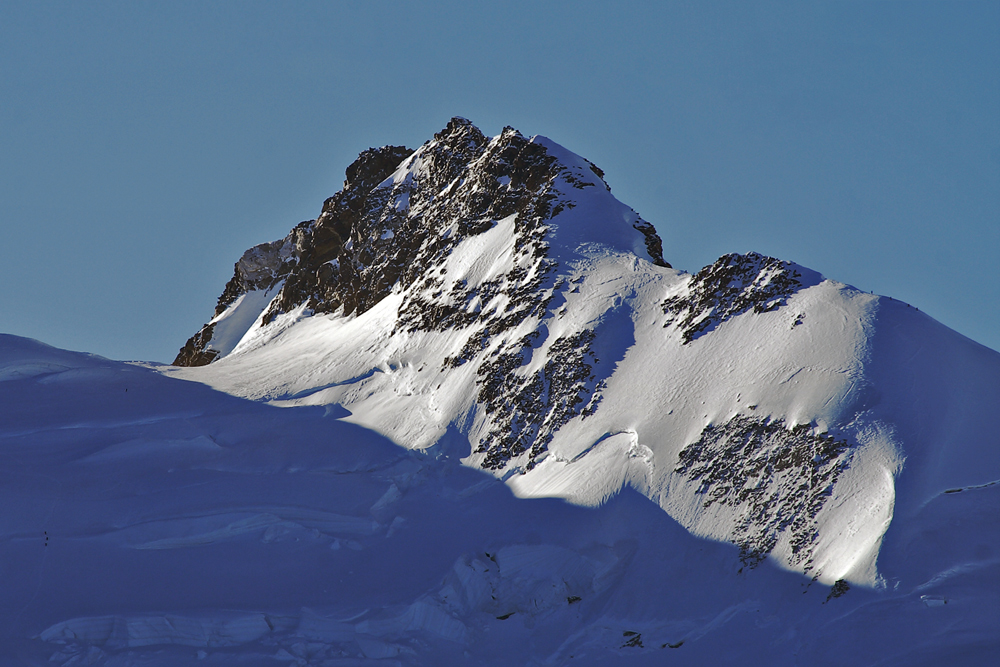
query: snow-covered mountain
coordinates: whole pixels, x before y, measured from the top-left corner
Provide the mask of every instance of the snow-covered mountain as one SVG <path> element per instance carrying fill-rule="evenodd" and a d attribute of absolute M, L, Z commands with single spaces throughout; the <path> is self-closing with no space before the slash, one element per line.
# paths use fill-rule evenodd
<path fill-rule="evenodd" d="M 1000 441 L 991 418 L 1000 401 L 1000 354 L 966 339 L 904 303 L 857 290 L 801 266 L 756 254 L 728 255 L 693 275 L 671 269 L 654 228 L 613 197 L 599 168 L 543 137 L 526 138 L 510 128 L 490 139 L 464 119 L 456 119 L 417 151 L 395 146 L 365 151 L 348 169 L 344 189 L 283 239 L 249 249 L 238 262 L 211 321 L 187 342 L 172 366 L 114 363 L 11 337 L 0 337 L 0 387 L 7 513 L 4 540 L 1 660 L 71 664 L 330 664 L 728 664 L 752 655 L 754 664 L 991 664 L 1000 642 Z"/>
<path fill-rule="evenodd" d="M 186 344 L 175 364 L 212 363 L 209 367 L 175 373 L 234 394 L 279 405 L 340 405 L 352 412 L 348 420 L 380 432 L 402 446 L 423 450 L 442 441 L 469 441 L 464 462 L 500 476 L 521 496 L 561 496 L 581 505 L 598 505 L 627 485 L 640 491 L 696 535 L 737 543 L 748 566 L 770 555 L 784 566 L 831 584 L 884 585 L 876 560 L 902 485 L 918 506 L 944 490 L 1000 480 L 1000 447 L 987 425 L 992 406 L 1000 405 L 1000 355 L 952 333 L 905 304 L 865 293 L 797 265 L 756 254 L 728 255 L 692 276 L 669 268 L 654 228 L 613 197 L 599 168 L 543 137 L 525 138 L 510 127 L 490 140 L 464 119 L 456 119 L 416 152 L 395 146 L 365 151 L 349 169 L 344 189 L 325 203 L 319 219 L 297 225 L 285 239 L 247 250 L 220 300 L 213 320 Z"/>

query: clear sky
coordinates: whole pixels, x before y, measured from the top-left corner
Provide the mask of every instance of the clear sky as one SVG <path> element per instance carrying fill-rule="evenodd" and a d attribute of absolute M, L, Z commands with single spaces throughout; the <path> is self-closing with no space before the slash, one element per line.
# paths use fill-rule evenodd
<path fill-rule="evenodd" d="M 664 255 L 675 267 L 694 272 L 723 253 L 753 250 L 803 264 L 839 281 L 906 301 L 993 350 L 1000 345 L 1000 3 L 498 2 L 230 2 L 3 2 L 0 11 L 0 331 L 120 359 L 172 360 L 178 348 L 208 319 L 237 259 L 249 246 L 283 237 L 296 222 L 316 217 L 324 199 L 341 188 L 345 168 L 363 148 L 387 144 L 421 145 L 453 115 L 466 116 L 490 135 L 510 124 L 528 135 L 543 134 L 601 166 L 617 197 L 655 224 L 664 240 Z"/>

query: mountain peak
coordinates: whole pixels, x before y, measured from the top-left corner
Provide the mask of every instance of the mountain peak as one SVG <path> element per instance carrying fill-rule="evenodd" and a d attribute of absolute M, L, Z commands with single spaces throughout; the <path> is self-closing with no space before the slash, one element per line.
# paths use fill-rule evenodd
<path fill-rule="evenodd" d="M 422 279 L 462 240 L 484 233 L 506 217 L 514 218 L 514 242 L 534 259 L 539 270 L 550 273 L 559 262 L 586 245 L 597 244 L 636 254 L 659 266 L 669 267 L 662 257 L 662 243 L 653 226 L 613 198 L 599 168 L 542 136 L 529 139 L 510 126 L 490 139 L 467 119 L 456 117 L 417 151 L 399 145 L 367 149 L 347 169 L 343 190 L 325 201 L 318 218 L 298 224 L 284 239 L 256 246 L 244 253 L 216 306 L 215 317 L 183 346 L 173 364 L 185 366 L 202 366 L 231 351 L 241 336 L 229 330 L 255 324 L 247 321 L 248 313 L 219 328 L 220 320 L 236 301 L 255 292 L 254 303 L 268 296 L 255 326 L 266 326 L 281 314 L 303 307 L 314 313 L 362 314 L 386 297 L 394 287 L 405 288 Z M 581 205 L 587 215 L 569 212 Z"/>
<path fill-rule="evenodd" d="M 463 142 L 470 146 L 482 147 L 489 139 L 470 120 L 455 115 L 447 124 L 444 129 L 434 134 L 434 141 L 445 143 L 455 148 Z"/>
<path fill-rule="evenodd" d="M 36 573 L 8 591 L 9 637 L 32 636 L 38 659 L 69 665 L 168 659 L 200 645 L 206 661 L 320 661 L 327 657 L 398 658 L 408 664 L 661 663 L 664 650 L 685 660 L 727 665 L 749 655 L 778 664 L 915 664 L 926 656 L 986 659 L 995 641 L 1000 456 L 993 413 L 1000 402 L 1000 357 L 904 304 L 827 279 L 805 267 L 756 253 L 726 255 L 692 275 L 666 267 L 654 228 L 612 196 L 599 168 L 542 136 L 527 138 L 510 127 L 491 139 L 459 117 L 417 150 L 396 146 L 366 149 L 347 169 L 344 188 L 280 240 L 255 246 L 242 254 L 210 320 L 184 347 L 176 363 L 199 368 L 111 362 L 0 335 L 0 390 L 5 389 L 5 446 L 13 453 L 4 489 L 12 507 L 37 508 L 4 535 L 15 563 L 36 563 Z M 74 572 L 76 560 L 103 564 L 109 575 L 68 590 L 58 572 Z M 79 601 L 107 589 L 126 591 L 90 617 L 72 617 Z M 237 600 L 250 572 L 267 572 L 266 585 Z M 152 572 L 160 587 L 120 586 Z M 53 496 L 82 511 L 53 513 Z M 558 497 L 570 502 L 515 502 L 518 497 Z M 228 566 L 236 554 L 249 564 L 235 572 Z"/>

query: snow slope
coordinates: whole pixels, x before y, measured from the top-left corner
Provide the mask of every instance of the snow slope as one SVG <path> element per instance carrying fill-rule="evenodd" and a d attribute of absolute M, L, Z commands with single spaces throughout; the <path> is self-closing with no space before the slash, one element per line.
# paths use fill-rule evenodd
<path fill-rule="evenodd" d="M 735 546 L 695 537 L 636 491 L 625 489 L 597 507 L 578 507 L 557 499 L 518 499 L 498 479 L 448 458 L 447 449 L 463 438 L 452 429 L 434 457 L 409 450 L 357 425 L 337 406 L 274 407 L 164 376 L 159 369 L 57 350 L 31 340 L 0 335 L 0 443 L 4 454 L 0 540 L 0 664 L 107 665 L 354 665 L 731 664 L 736 661 L 792 665 L 882 664 L 886 665 L 987 664 L 996 655 L 999 484 L 933 496 L 907 523 L 912 532 L 887 538 L 898 579 L 884 589 L 831 589 L 767 564 L 742 570 Z M 630 435 L 609 437 L 607 451 L 632 441 Z"/>

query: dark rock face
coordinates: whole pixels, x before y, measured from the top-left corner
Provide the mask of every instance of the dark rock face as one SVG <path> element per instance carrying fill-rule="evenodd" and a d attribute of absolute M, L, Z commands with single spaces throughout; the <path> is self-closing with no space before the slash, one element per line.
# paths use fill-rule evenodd
<path fill-rule="evenodd" d="M 600 400 L 600 393 L 594 383 L 593 364 L 597 361 L 591 348 L 595 335 L 592 330 L 585 330 L 574 335 L 557 339 L 550 347 L 545 365 L 535 373 L 526 375 L 516 372 L 527 360 L 520 350 L 504 352 L 489 359 L 479 368 L 480 386 L 477 398 L 493 418 L 495 427 L 482 439 L 476 451 L 487 454 L 482 465 L 488 469 L 501 469 L 513 458 L 530 450 L 526 469 L 532 469 L 558 429 L 576 416 L 592 414 Z M 530 341 L 524 341 L 524 347 L 530 347 Z"/>
<path fill-rule="evenodd" d="M 745 255 L 735 254 L 725 255 L 693 276 L 685 293 L 666 298 L 661 305 L 667 317 L 664 327 L 675 324 L 681 332 L 684 344 L 690 343 L 701 336 L 712 331 L 724 322 L 752 309 L 757 314 L 777 309 L 785 303 L 788 297 L 802 287 L 799 273 L 792 269 L 790 263 L 751 252 Z"/>
<path fill-rule="evenodd" d="M 789 533 L 793 555 L 792 564 L 804 564 L 806 573 L 812 570 L 811 552 L 818 535 L 815 519 L 829 498 L 840 475 L 848 466 L 850 451 L 848 443 L 828 435 L 812 435 L 810 426 L 802 424 L 789 429 L 783 421 L 738 415 L 724 424 L 706 426 L 698 440 L 681 451 L 675 472 L 701 483 L 697 492 L 704 495 L 703 507 L 719 504 L 742 509 L 743 518 L 735 530 L 733 540 L 740 548 L 744 564 L 752 567 L 760 563 L 774 548 L 783 533 Z"/>
<path fill-rule="evenodd" d="M 189 339 L 179 352 L 172 365 L 194 367 L 208 365 L 219 355 L 217 351 L 206 348 L 213 336 L 214 325 L 206 324 L 202 329 Z"/>
<path fill-rule="evenodd" d="M 467 152 L 478 144 L 474 166 L 458 169 L 454 159 L 438 146 L 433 155 L 434 164 L 443 163 L 449 177 L 434 185 L 443 188 L 450 186 L 456 191 L 437 200 L 416 199 L 410 194 L 411 210 L 423 220 L 419 233 L 426 238 L 404 279 L 404 287 L 419 281 L 424 289 L 409 295 L 400 308 L 400 322 L 411 330 L 435 330 L 465 326 L 488 320 L 484 314 L 467 307 L 477 297 L 484 304 L 501 292 L 513 297 L 517 304 L 507 308 L 504 315 L 488 318 L 494 332 L 498 333 L 532 314 L 541 315 L 547 303 L 540 290 L 556 264 L 547 259 L 549 247 L 545 239 L 545 222 L 553 213 L 553 202 L 558 197 L 551 187 L 558 173 L 556 161 L 539 145 L 531 143 L 513 128 L 505 128 L 498 141 L 487 148 L 479 131 L 472 127 L 476 134 L 460 141 Z M 495 222 L 517 213 L 514 232 L 518 258 L 527 259 L 529 266 L 522 266 L 497 279 L 473 287 L 452 281 L 430 269 L 440 263 L 461 239 L 492 229 Z M 502 176 L 510 179 L 506 187 L 500 185 Z M 455 233 L 444 234 L 444 229 L 455 227 Z"/>
<path fill-rule="evenodd" d="M 284 286 L 264 318 L 265 322 L 304 303 L 315 312 L 333 312 L 343 307 L 345 314 L 364 312 L 384 297 L 395 282 L 408 259 L 406 249 L 385 236 L 400 224 L 406 214 L 389 205 L 387 189 L 376 189 L 413 150 L 398 145 L 365 150 L 348 169 L 344 189 L 325 202 L 319 219 L 296 227 L 294 261 Z"/>
<path fill-rule="evenodd" d="M 663 259 L 662 252 L 662 241 L 652 224 L 642 220 L 640 220 L 633 226 L 643 234 L 646 248 L 649 255 L 653 259 L 653 263 L 659 266 L 667 268 L 673 267 Z"/>

